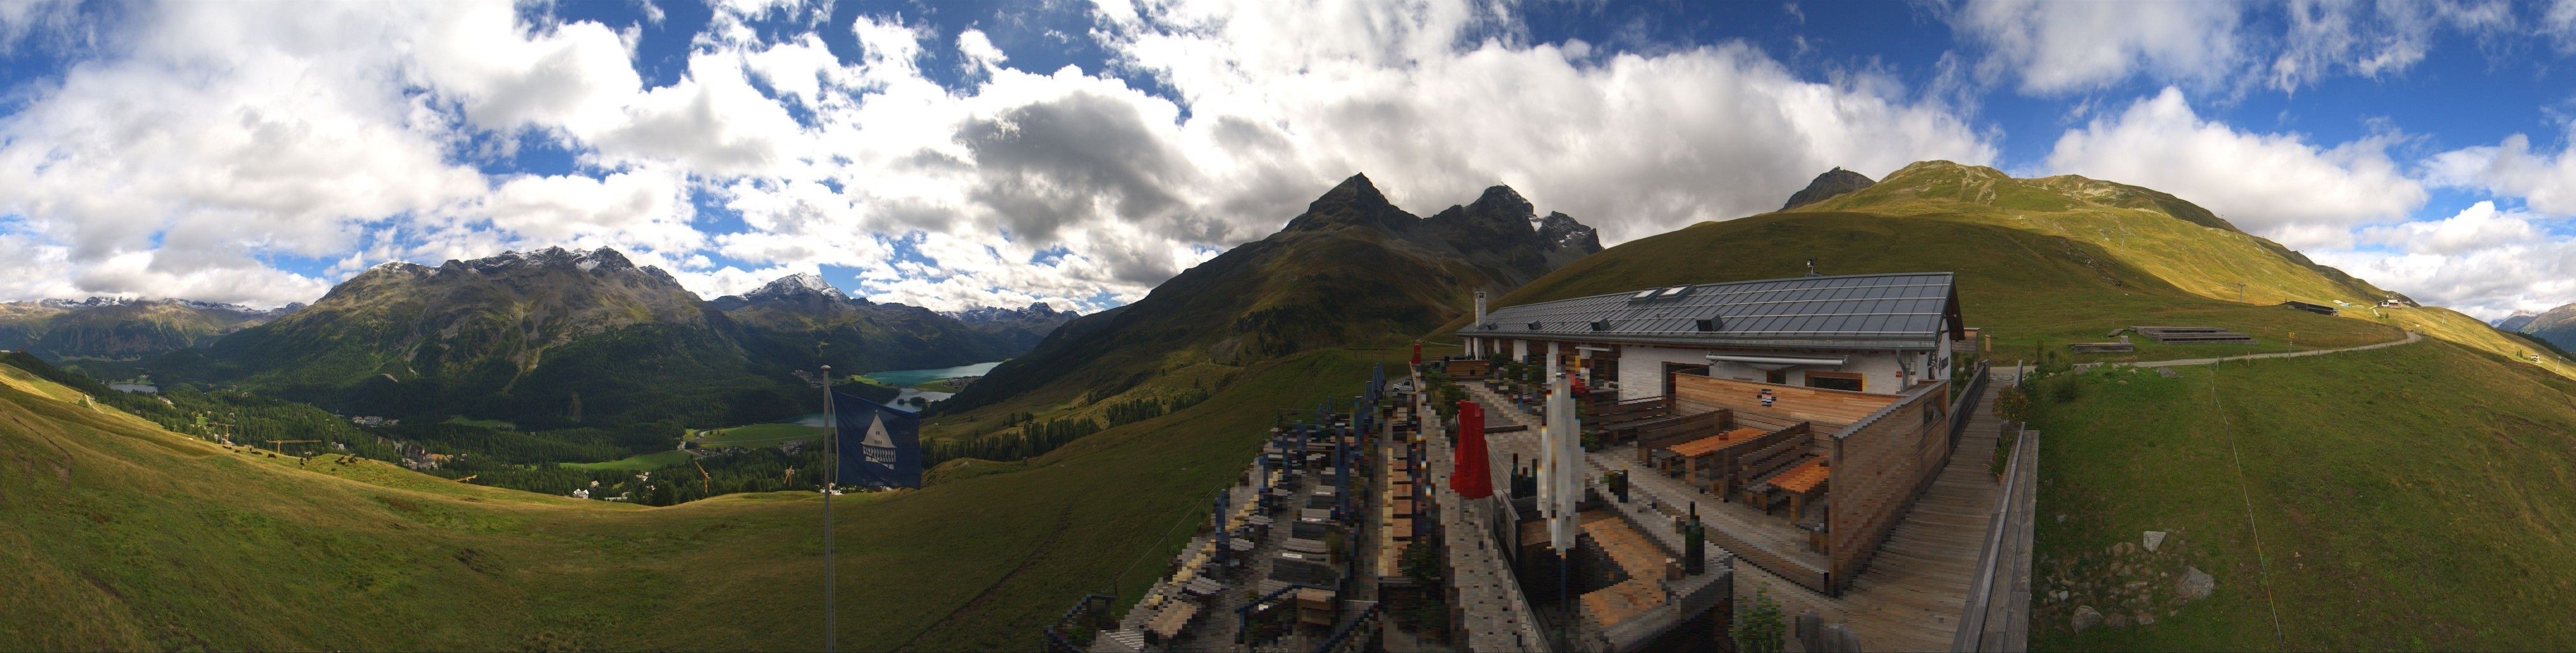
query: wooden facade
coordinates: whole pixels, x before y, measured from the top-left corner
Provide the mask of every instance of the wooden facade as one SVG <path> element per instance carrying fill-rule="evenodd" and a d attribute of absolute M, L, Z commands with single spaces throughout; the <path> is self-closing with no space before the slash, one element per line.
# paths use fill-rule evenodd
<path fill-rule="evenodd" d="M 1891 533 L 1913 498 L 1936 476 L 1949 453 L 1951 444 L 1942 404 L 1948 393 L 1945 383 L 1920 387 L 1893 404 L 1834 436 L 1830 455 L 1834 472 L 1826 536 L 1831 578 L 1837 592 L 1855 578 Z"/>
<path fill-rule="evenodd" d="M 1946 382 L 1919 385 L 1900 396 L 1777 385 L 1681 374 L 1672 376 L 1677 407 L 1686 412 L 1725 410 L 1734 422 L 1758 425 L 1804 422 L 1812 426 L 1809 446 L 1828 458 L 1833 475 L 1824 494 L 1831 502 L 1826 519 L 1827 578 L 1837 592 L 1859 573 L 1896 524 L 1910 501 L 1938 472 L 1950 452 L 1944 403 L 1949 395 Z M 1775 399 L 1770 407 L 1761 406 L 1760 395 L 1767 389 Z"/>

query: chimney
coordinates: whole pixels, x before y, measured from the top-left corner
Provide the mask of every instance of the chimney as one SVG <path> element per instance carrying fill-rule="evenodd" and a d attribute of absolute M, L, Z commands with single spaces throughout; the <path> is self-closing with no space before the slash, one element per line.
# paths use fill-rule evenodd
<path fill-rule="evenodd" d="M 1475 323 L 1480 324 L 1484 322 L 1487 314 L 1487 296 L 1485 291 L 1479 290 L 1474 294 L 1474 303 Z"/>

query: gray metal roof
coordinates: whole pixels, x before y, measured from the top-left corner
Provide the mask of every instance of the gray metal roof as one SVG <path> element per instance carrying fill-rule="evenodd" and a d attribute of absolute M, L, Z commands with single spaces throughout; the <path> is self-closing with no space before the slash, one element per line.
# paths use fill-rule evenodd
<path fill-rule="evenodd" d="M 1657 288 L 1500 308 L 1455 333 L 1466 336 L 1709 346 L 1827 349 L 1931 348 L 1943 338 L 1958 338 L 1960 321 L 1952 272 L 1919 273 L 1802 277 Z M 1944 335 L 1943 316 L 1951 317 Z"/>

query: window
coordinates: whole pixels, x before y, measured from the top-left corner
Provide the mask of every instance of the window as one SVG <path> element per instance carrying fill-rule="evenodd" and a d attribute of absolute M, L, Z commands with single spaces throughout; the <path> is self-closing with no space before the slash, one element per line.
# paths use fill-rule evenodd
<path fill-rule="evenodd" d="M 1784 385 L 1787 384 L 1787 373 L 1783 370 L 1772 370 L 1766 372 L 1765 383 Z"/>
<path fill-rule="evenodd" d="M 1812 371 L 1805 373 L 1807 387 L 1832 390 L 1855 391 L 1863 391 L 1863 377 L 1859 374 L 1836 372 L 1820 372 Z"/>

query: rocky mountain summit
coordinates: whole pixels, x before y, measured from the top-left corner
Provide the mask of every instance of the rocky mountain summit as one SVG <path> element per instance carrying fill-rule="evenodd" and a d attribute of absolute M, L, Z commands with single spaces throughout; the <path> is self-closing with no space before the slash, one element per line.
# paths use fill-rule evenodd
<path fill-rule="evenodd" d="M 1057 311 L 1047 302 L 1036 302 L 1023 309 L 1015 309 L 1000 307 L 975 307 L 960 311 L 948 312 L 946 314 L 968 324 L 983 324 L 1029 320 L 1068 320 L 1078 316 L 1078 312 L 1068 311 Z"/>
<path fill-rule="evenodd" d="M 1035 391 L 1039 397 L 1114 396 L 1162 370 L 1198 362 L 1238 366 L 1318 347 L 1395 343 L 1469 311 L 1468 293 L 1482 289 L 1498 295 L 1602 248 L 1593 229 L 1559 213 L 1540 219 L 1529 201 L 1507 186 L 1491 186 L 1471 203 L 1452 206 L 1424 219 L 1394 206 L 1365 175 L 1352 175 L 1321 195 L 1275 234 L 1236 247 L 1170 279 L 1136 302 L 1068 322 L 1027 354 L 1011 359 L 940 407 L 941 411 L 970 409 Z"/>
<path fill-rule="evenodd" d="M 0 303 L 0 350 L 24 349 L 43 357 L 126 358 L 158 354 L 207 344 L 222 335 L 267 322 L 303 309 L 301 302 L 264 310 L 234 304 L 178 299 L 150 299 L 111 297 L 92 297 L 80 300 L 56 299 Z"/>
<path fill-rule="evenodd" d="M 2527 312 L 2518 312 L 2493 323 L 2495 327 L 2501 330 L 2517 332 L 2532 323 L 2539 315 Z"/>
<path fill-rule="evenodd" d="M 1817 202 L 1874 185 L 1875 181 L 1862 174 L 1836 167 L 1817 177 L 1806 187 L 1793 194 L 1779 210 L 1786 210 Z"/>

